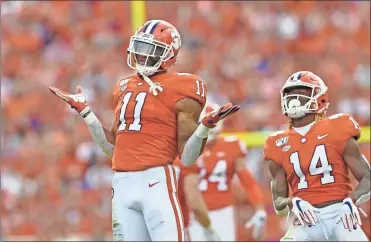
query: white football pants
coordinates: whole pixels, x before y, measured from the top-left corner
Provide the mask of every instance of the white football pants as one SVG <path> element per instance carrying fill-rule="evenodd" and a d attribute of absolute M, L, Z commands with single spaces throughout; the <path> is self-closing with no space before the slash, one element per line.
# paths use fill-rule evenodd
<path fill-rule="evenodd" d="M 113 176 L 112 187 L 112 227 L 115 241 L 184 241 L 183 219 L 176 192 L 177 191 L 175 174 L 171 165 L 166 166 L 151 168 L 144 171 L 128 172 L 115 172 Z"/>

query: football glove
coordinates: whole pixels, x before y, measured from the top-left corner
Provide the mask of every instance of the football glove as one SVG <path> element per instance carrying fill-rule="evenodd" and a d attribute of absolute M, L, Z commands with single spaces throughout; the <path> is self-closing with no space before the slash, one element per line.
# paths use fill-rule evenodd
<path fill-rule="evenodd" d="M 75 109 L 80 115 L 84 117 L 84 115 L 88 113 L 91 109 L 84 109 L 89 106 L 88 105 L 85 97 L 82 91 L 82 90 L 81 86 L 77 86 L 76 90 L 76 94 L 72 94 L 62 91 L 57 88 L 50 86 L 49 87 L 50 91 L 57 96 L 63 100 L 71 106 L 71 108 Z"/>
<path fill-rule="evenodd" d="M 224 105 L 217 109 L 205 115 L 202 120 L 203 125 L 208 128 L 214 128 L 219 121 L 232 114 L 236 112 L 240 109 L 240 106 L 231 104 L 232 103 L 227 103 L 229 104 Z"/>
<path fill-rule="evenodd" d="M 253 227 L 253 232 L 252 237 L 253 235 L 254 240 L 256 240 L 260 239 L 263 235 L 265 225 L 267 214 L 265 210 L 257 210 L 250 220 L 245 224 L 245 227 L 248 229 L 252 227 Z"/>
<path fill-rule="evenodd" d="M 210 226 L 208 228 L 204 228 L 204 232 L 205 240 L 208 241 L 221 241 L 220 237 L 219 236 L 214 229 Z"/>
<path fill-rule="evenodd" d="M 318 217 L 317 217 L 316 213 L 319 213 L 319 210 L 314 207 L 308 202 L 297 197 L 292 198 L 292 211 L 299 221 L 303 228 L 306 224 L 310 226 L 314 226 L 318 221 Z"/>
<path fill-rule="evenodd" d="M 357 206 L 353 203 L 352 199 L 348 198 L 347 198 L 343 200 L 343 203 L 339 211 L 340 221 L 338 222 L 342 221 L 344 225 L 344 227 L 350 231 L 357 229 L 357 223 L 360 227 L 362 224 L 359 212 L 360 210 L 367 218 L 367 216 L 363 211 L 362 209 L 358 210 Z"/>

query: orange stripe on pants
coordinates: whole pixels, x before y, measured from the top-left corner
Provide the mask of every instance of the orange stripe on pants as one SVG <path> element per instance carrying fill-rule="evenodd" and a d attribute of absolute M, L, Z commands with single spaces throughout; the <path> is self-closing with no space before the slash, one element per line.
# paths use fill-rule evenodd
<path fill-rule="evenodd" d="M 173 187 L 170 173 L 172 173 L 173 177 L 174 181 L 175 180 L 175 175 L 176 174 L 172 171 L 171 172 L 168 166 L 164 166 L 164 170 L 165 170 L 167 184 L 168 190 L 169 199 L 170 199 L 173 210 L 175 216 L 178 234 L 178 241 L 183 241 L 183 236 L 181 227 L 180 216 L 178 213 L 176 206 L 176 203 L 180 204 L 177 202 L 175 202 L 172 195 L 173 191 Z M 176 185 L 175 181 L 173 182 L 175 188 L 176 186 Z M 173 168 L 171 169 L 174 170 Z"/>

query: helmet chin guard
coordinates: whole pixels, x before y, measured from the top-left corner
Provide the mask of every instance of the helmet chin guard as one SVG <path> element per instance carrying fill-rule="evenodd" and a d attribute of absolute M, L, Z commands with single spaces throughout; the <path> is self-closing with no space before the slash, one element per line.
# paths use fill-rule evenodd
<path fill-rule="evenodd" d="M 282 113 L 286 115 L 291 118 L 297 119 L 303 117 L 307 114 L 312 113 L 320 114 L 325 113 L 329 105 L 327 92 L 328 88 L 320 77 L 310 72 L 306 71 L 301 71 L 295 73 L 289 77 L 286 81 L 280 92 L 281 94 L 281 103 Z M 304 88 L 312 90 L 310 96 L 302 94 L 289 94 L 288 90 L 297 88 Z"/>

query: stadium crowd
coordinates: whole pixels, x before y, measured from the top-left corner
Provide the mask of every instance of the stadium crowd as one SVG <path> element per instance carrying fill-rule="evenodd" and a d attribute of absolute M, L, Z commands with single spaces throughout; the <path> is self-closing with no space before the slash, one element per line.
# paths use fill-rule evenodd
<path fill-rule="evenodd" d="M 132 71 L 126 66 L 126 49 L 132 33 L 129 2 L 113 1 L 109 2 L 93 1 L 33 1 L 24 3 L 20 9 L 2 13 L 1 63 L 1 116 L 2 120 L 1 155 L 1 239 L 66 240 L 98 240 L 111 239 L 111 174 L 110 163 L 95 145 L 85 124 L 73 111 L 49 92 L 48 86 L 52 85 L 68 92 L 74 92 L 78 83 L 82 86 L 94 111 L 104 124 L 109 125 L 112 118 L 111 91 L 115 82 Z M 227 101 L 241 104 L 242 110 L 225 123 L 225 131 L 275 130 L 285 125 L 286 118 L 281 114 L 279 94 L 280 87 L 290 74 L 298 70 L 310 70 L 320 75 L 329 86 L 330 106 L 329 113 L 350 112 L 361 125 L 370 125 L 370 13 L 369 2 L 360 1 L 296 2 L 281 1 L 267 2 L 175 1 L 157 2 L 147 1 L 147 19 L 163 19 L 177 26 L 183 39 L 179 60 L 175 68 L 181 72 L 196 73 L 204 79 L 208 87 L 209 101 L 221 104 Z M 270 176 L 262 162 L 261 149 L 251 149 L 245 161 L 265 190 L 267 210 L 269 214 L 266 240 L 278 240 L 286 229 L 285 220 L 274 216 L 269 189 Z M 245 199 L 239 199 L 239 240 L 248 240 L 248 232 L 242 226 L 252 213 Z M 369 145 L 364 145 L 364 152 L 369 159 Z M 2 2 L 2 7 L 10 7 L 9 2 Z"/>

